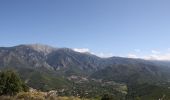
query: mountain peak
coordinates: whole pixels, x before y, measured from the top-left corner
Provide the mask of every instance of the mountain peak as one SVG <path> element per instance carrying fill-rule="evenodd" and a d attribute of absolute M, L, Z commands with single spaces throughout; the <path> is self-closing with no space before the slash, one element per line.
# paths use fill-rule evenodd
<path fill-rule="evenodd" d="M 35 51 L 42 52 L 45 54 L 48 54 L 57 49 L 57 48 L 52 47 L 48 45 L 40 44 L 30 44 L 26 45 L 26 46 L 31 48 L 35 50 Z"/>

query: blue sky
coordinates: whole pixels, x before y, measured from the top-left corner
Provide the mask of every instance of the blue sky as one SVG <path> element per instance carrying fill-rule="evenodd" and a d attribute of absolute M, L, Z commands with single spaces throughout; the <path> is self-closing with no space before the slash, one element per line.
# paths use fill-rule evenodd
<path fill-rule="evenodd" d="M 99 55 L 103 55 L 110 56 L 108 55 L 121 56 L 138 56 L 142 57 L 150 55 L 169 55 L 170 41 L 170 0 L 0 0 L 0 46 L 12 46 L 20 44 L 27 44 L 38 43 L 50 45 L 57 47 L 82 48 L 91 49 L 89 51 Z"/>

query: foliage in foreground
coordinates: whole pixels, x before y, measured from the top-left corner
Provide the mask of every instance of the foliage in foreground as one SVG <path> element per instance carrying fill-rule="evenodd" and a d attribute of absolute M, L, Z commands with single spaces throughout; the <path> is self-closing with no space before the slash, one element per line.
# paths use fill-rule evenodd
<path fill-rule="evenodd" d="M 100 100 L 98 99 L 89 99 L 81 98 L 83 99 L 76 97 L 59 97 L 56 95 L 49 95 L 44 92 L 21 92 L 19 93 L 15 96 L 0 96 L 0 100 Z"/>
<path fill-rule="evenodd" d="M 8 71 L 4 71 L 0 72 L 0 95 L 12 95 L 10 96 L 15 95 L 18 93 L 22 91 L 28 91 L 28 87 L 26 86 L 24 82 L 22 82 L 22 81 L 17 73 L 11 70 L 6 70 Z"/>

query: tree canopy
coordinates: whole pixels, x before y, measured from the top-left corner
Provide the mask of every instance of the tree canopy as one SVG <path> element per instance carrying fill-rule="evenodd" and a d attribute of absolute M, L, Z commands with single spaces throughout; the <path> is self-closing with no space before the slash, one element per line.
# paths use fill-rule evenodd
<path fill-rule="evenodd" d="M 12 70 L 8 70 L 4 71 L 1 71 L 0 74 L 0 95 L 14 95 L 18 93 L 19 92 L 24 91 L 28 91 L 28 88 L 25 83 L 24 83 L 16 72 Z"/>

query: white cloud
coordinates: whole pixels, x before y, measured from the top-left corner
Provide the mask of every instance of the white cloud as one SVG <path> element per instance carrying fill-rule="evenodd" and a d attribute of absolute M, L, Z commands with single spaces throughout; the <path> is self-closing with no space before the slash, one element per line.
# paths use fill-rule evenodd
<path fill-rule="evenodd" d="M 105 53 L 101 52 L 97 54 L 94 55 L 96 55 L 103 58 L 113 57 L 113 53 Z"/>
<path fill-rule="evenodd" d="M 92 52 L 90 49 L 86 48 L 74 48 L 73 50 L 77 52 L 83 53 L 87 52 L 97 56 L 99 57 L 106 58 L 114 56 L 113 55 L 113 53 L 106 53 L 102 52 L 98 53 Z"/>
<path fill-rule="evenodd" d="M 163 53 L 159 51 L 155 50 L 151 50 L 150 53 L 151 54 L 142 55 L 142 53 L 140 49 L 134 49 L 134 51 L 133 52 L 128 54 L 126 57 L 131 58 L 139 58 L 149 60 L 169 60 L 170 62 L 170 49 L 165 50 L 168 52 L 164 53 Z M 104 52 L 98 52 L 100 53 L 92 52 L 90 49 L 86 48 L 74 48 L 73 50 L 77 52 L 83 53 L 88 52 L 99 57 L 106 58 L 115 56 L 112 54 L 114 53 Z"/>
<path fill-rule="evenodd" d="M 167 53 L 163 54 L 155 54 L 143 57 L 145 58 L 143 59 L 154 60 L 170 60 L 170 53 Z"/>
<path fill-rule="evenodd" d="M 128 56 L 126 57 L 131 58 L 138 58 L 138 56 L 134 54 L 128 54 Z"/>
<path fill-rule="evenodd" d="M 156 50 L 155 50 L 150 51 L 154 54 L 160 54 L 160 52 Z"/>
<path fill-rule="evenodd" d="M 135 54 L 128 54 L 128 56 L 126 57 L 131 58 L 139 58 L 149 60 L 170 60 L 170 54 L 159 55 L 153 54 L 149 55 L 139 56 Z"/>
<path fill-rule="evenodd" d="M 139 55 L 139 52 L 137 52 L 131 53 L 126 56 L 129 58 L 139 58 L 149 60 L 169 60 L 170 62 L 170 51 L 168 48 L 169 51 L 164 53 L 162 53 L 159 51 L 155 50 L 151 50 L 151 54 L 143 55 L 141 57 L 141 51 Z"/>
<path fill-rule="evenodd" d="M 74 48 L 73 50 L 77 52 L 83 53 L 85 52 L 89 52 L 91 51 L 87 48 Z"/>

